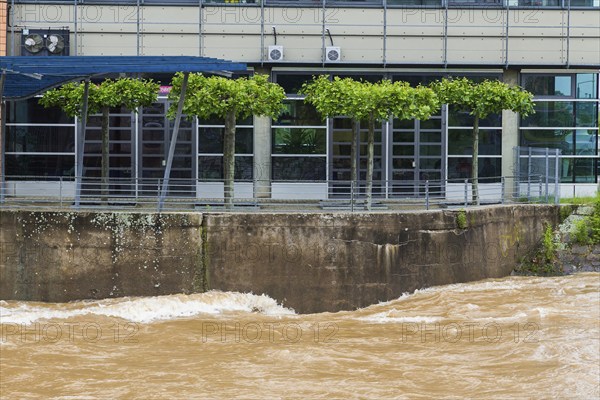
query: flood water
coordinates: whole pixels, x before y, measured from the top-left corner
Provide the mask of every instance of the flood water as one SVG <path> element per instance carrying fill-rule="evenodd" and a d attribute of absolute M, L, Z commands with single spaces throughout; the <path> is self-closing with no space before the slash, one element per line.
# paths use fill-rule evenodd
<path fill-rule="evenodd" d="M 600 397 L 600 273 L 587 273 L 561 277 L 512 277 L 425 289 L 389 302 L 350 312 L 298 315 L 265 296 L 221 292 L 141 298 L 130 298 L 60 304 L 0 301 L 1 332 L 0 345 L 0 398 L 112 399 L 117 398 L 394 398 L 552 398 L 591 399 Z"/>

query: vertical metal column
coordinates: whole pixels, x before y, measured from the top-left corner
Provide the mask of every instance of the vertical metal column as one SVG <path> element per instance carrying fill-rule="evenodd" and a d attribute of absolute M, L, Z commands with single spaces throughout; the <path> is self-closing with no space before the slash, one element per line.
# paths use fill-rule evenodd
<path fill-rule="evenodd" d="M 560 174 L 559 170 L 560 166 L 560 153 L 559 149 L 555 149 L 555 204 L 559 204 L 560 200 Z"/>
<path fill-rule="evenodd" d="M 549 148 L 546 148 L 545 161 L 545 191 L 546 203 L 548 203 L 549 199 Z"/>
<path fill-rule="evenodd" d="M 83 171 L 84 153 L 86 129 L 88 112 L 89 80 L 85 80 L 84 85 L 83 103 L 82 108 L 81 117 L 78 126 L 77 139 L 76 144 L 77 148 L 76 169 L 76 174 L 75 178 L 76 182 L 75 195 L 75 207 L 79 207 L 82 187 L 82 179 Z"/>
<path fill-rule="evenodd" d="M 74 0 L 74 40 L 75 56 L 79 55 L 78 54 L 78 4 L 77 6 L 78 0 Z"/>
<path fill-rule="evenodd" d="M 178 133 L 180 126 L 184 101 L 186 94 L 189 75 L 189 72 L 185 72 L 178 104 L 177 112 L 174 124 L 173 131 L 170 143 L 168 156 L 166 164 L 158 206 L 159 213 L 163 207 L 165 198 L 167 194 L 169 183 L 171 169 L 175 151 Z"/>
<path fill-rule="evenodd" d="M 383 0 L 383 5 L 384 9 L 383 10 L 384 13 L 383 18 L 383 47 L 382 52 L 383 64 L 384 68 L 386 67 L 387 63 L 387 0 Z"/>
<path fill-rule="evenodd" d="M 140 0 L 137 0 L 136 5 L 136 55 L 140 57 Z"/>
<path fill-rule="evenodd" d="M 15 56 L 15 27 L 16 23 L 15 18 L 15 0 L 11 0 L 10 16 L 11 36 L 11 56 Z"/>
<path fill-rule="evenodd" d="M 5 147 L 6 125 L 6 110 L 5 103 L 3 97 L 3 91 L 6 78 L 6 72 L 7 71 L 3 70 L 0 76 L 0 157 L 0 203 L 4 203 L 5 192 L 5 177 L 6 173 L 5 168 L 6 163 L 5 162 Z"/>

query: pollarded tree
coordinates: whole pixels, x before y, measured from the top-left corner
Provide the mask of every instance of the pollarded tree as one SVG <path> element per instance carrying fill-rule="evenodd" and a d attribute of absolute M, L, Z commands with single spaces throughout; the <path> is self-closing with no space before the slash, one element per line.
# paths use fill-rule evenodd
<path fill-rule="evenodd" d="M 230 79 L 218 76 L 205 76 L 201 74 L 190 74 L 188 80 L 187 94 L 184 100 L 183 113 L 189 117 L 196 116 L 203 119 L 208 119 L 212 117 L 222 118 L 225 122 L 225 131 L 223 141 L 223 165 L 225 206 L 230 209 L 233 205 L 234 189 L 233 185 L 235 166 L 235 136 L 237 119 L 242 119 L 255 115 L 262 116 L 277 117 L 283 109 L 284 91 L 279 85 L 270 82 L 267 75 L 256 74 L 249 78 Z M 169 97 L 174 100 L 178 99 L 180 94 L 184 77 L 183 73 L 177 73 L 173 79 L 173 87 Z M 168 113 L 169 117 L 174 118 L 176 114 L 176 101 L 173 101 Z"/>
<path fill-rule="evenodd" d="M 88 90 L 88 110 L 86 118 L 91 114 L 101 112 L 102 116 L 101 121 L 102 154 L 101 167 L 101 191 L 103 201 L 107 201 L 108 195 L 109 167 L 109 116 L 110 108 L 114 107 L 123 106 L 130 110 L 136 112 L 140 106 L 147 106 L 156 101 L 159 88 L 159 84 L 149 80 L 126 78 L 121 78 L 116 80 L 106 79 L 98 85 L 90 84 Z M 84 98 L 84 84 L 72 82 L 58 88 L 47 91 L 39 101 L 44 107 L 60 107 L 68 116 L 81 118 Z"/>
<path fill-rule="evenodd" d="M 430 87 L 435 91 L 442 103 L 456 106 L 459 110 L 469 112 L 474 118 L 472 134 L 472 142 L 473 152 L 471 177 L 472 181 L 472 196 L 474 204 L 479 204 L 478 179 L 479 122 L 490 114 L 501 113 L 504 109 L 520 113 L 523 117 L 534 112 L 533 94 L 519 87 L 513 87 L 497 80 L 485 80 L 480 83 L 476 83 L 466 78 L 452 79 L 443 78 L 442 80 L 431 83 Z"/>
<path fill-rule="evenodd" d="M 303 86 L 302 93 L 306 95 L 305 101 L 314 105 L 318 112 L 327 117 L 336 116 L 348 116 L 353 120 L 352 161 L 352 179 L 355 180 L 357 175 L 356 156 L 356 137 L 360 129 L 360 120 L 366 120 L 368 125 L 367 151 L 366 194 L 365 208 L 370 211 L 371 205 L 373 180 L 374 142 L 375 123 L 387 120 L 392 116 L 399 119 L 428 119 L 431 115 L 439 110 L 439 102 L 436 95 L 431 89 L 423 87 L 412 88 L 407 82 L 398 81 L 393 83 L 389 80 L 385 80 L 375 83 L 336 77 L 330 81 L 327 76 L 321 76 Z"/>

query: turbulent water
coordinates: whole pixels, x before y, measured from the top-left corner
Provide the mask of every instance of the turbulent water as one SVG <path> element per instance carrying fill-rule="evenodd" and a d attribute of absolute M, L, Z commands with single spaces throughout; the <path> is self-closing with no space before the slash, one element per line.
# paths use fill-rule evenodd
<path fill-rule="evenodd" d="M 405 295 L 393 301 L 350 312 L 298 315 L 265 296 L 222 292 L 142 298 L 129 298 L 62 304 L 0 301 L 1 332 L 0 345 L 0 398 L 104 398 L 362 398 L 554 398 L 585 399 L 600 398 L 600 273 L 588 273 L 554 278 L 514 277 L 432 288 Z"/>

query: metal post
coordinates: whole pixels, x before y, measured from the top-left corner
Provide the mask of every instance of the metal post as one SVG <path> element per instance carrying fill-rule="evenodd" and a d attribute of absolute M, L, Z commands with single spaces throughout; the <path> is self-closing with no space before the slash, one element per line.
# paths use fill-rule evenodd
<path fill-rule="evenodd" d="M 79 55 L 78 54 L 78 8 L 77 6 L 78 0 L 74 0 L 74 40 L 75 56 Z"/>
<path fill-rule="evenodd" d="M 468 179 L 465 179 L 464 182 L 464 206 L 467 207 L 468 203 Z"/>
<path fill-rule="evenodd" d="M 174 156 L 176 144 L 182 113 L 187 87 L 189 75 L 189 72 L 185 72 L 182 84 L 174 126 L 169 148 L 168 158 L 167 159 L 162 187 L 160 193 L 158 208 L 159 213 L 162 210 L 167 192 L 169 183 L 170 173 Z"/>
<path fill-rule="evenodd" d="M 530 146 L 528 149 L 528 160 L 527 181 L 527 199 L 528 203 L 531 202 L 531 173 L 532 165 L 531 167 L 532 157 L 532 149 Z"/>
<path fill-rule="evenodd" d="M 10 16 L 11 16 L 10 20 L 11 32 L 11 56 L 15 56 L 15 27 L 16 23 L 15 18 L 15 0 L 11 0 Z"/>
<path fill-rule="evenodd" d="M 545 167 L 545 191 L 546 203 L 550 202 L 549 201 L 549 148 L 546 148 Z"/>
<path fill-rule="evenodd" d="M 559 149 L 555 149 L 555 181 L 555 204 L 559 204 L 560 200 L 560 180 L 559 182 L 560 176 L 559 169 L 560 161 L 559 159 L 560 153 Z"/>
<path fill-rule="evenodd" d="M 6 163 L 5 162 L 5 147 L 6 125 L 6 106 L 3 97 L 3 93 L 6 76 L 6 72 L 7 71 L 3 70 L 0 76 L 0 203 L 4 203 L 5 193 L 4 194 L 5 177 L 6 173 L 5 168 Z"/>
<path fill-rule="evenodd" d="M 83 102 L 81 116 L 78 125 L 79 125 L 79 129 L 77 133 L 77 139 L 76 144 L 77 148 L 76 171 L 75 180 L 76 178 L 75 199 L 74 206 L 79 208 L 82 186 L 82 181 L 83 169 L 86 128 L 87 122 L 89 87 L 89 80 L 85 80 L 84 86 Z"/>
<path fill-rule="evenodd" d="M 140 57 L 140 0 L 137 0 L 136 5 L 136 55 Z"/>
<path fill-rule="evenodd" d="M 59 177 L 59 194 L 60 208 L 62 208 L 63 204 L 63 198 L 62 194 L 63 184 L 63 176 Z"/>
<path fill-rule="evenodd" d="M 429 180 L 426 180 L 425 183 L 425 194 L 426 210 L 429 210 Z"/>
<path fill-rule="evenodd" d="M 504 204 L 505 202 L 505 178 L 503 175 L 501 178 L 501 204 Z"/>
<path fill-rule="evenodd" d="M 351 194 L 350 192 L 351 198 L 350 196 L 351 202 L 351 212 L 354 212 L 354 190 L 355 184 L 354 186 L 354 181 L 350 181 L 350 188 Z"/>

